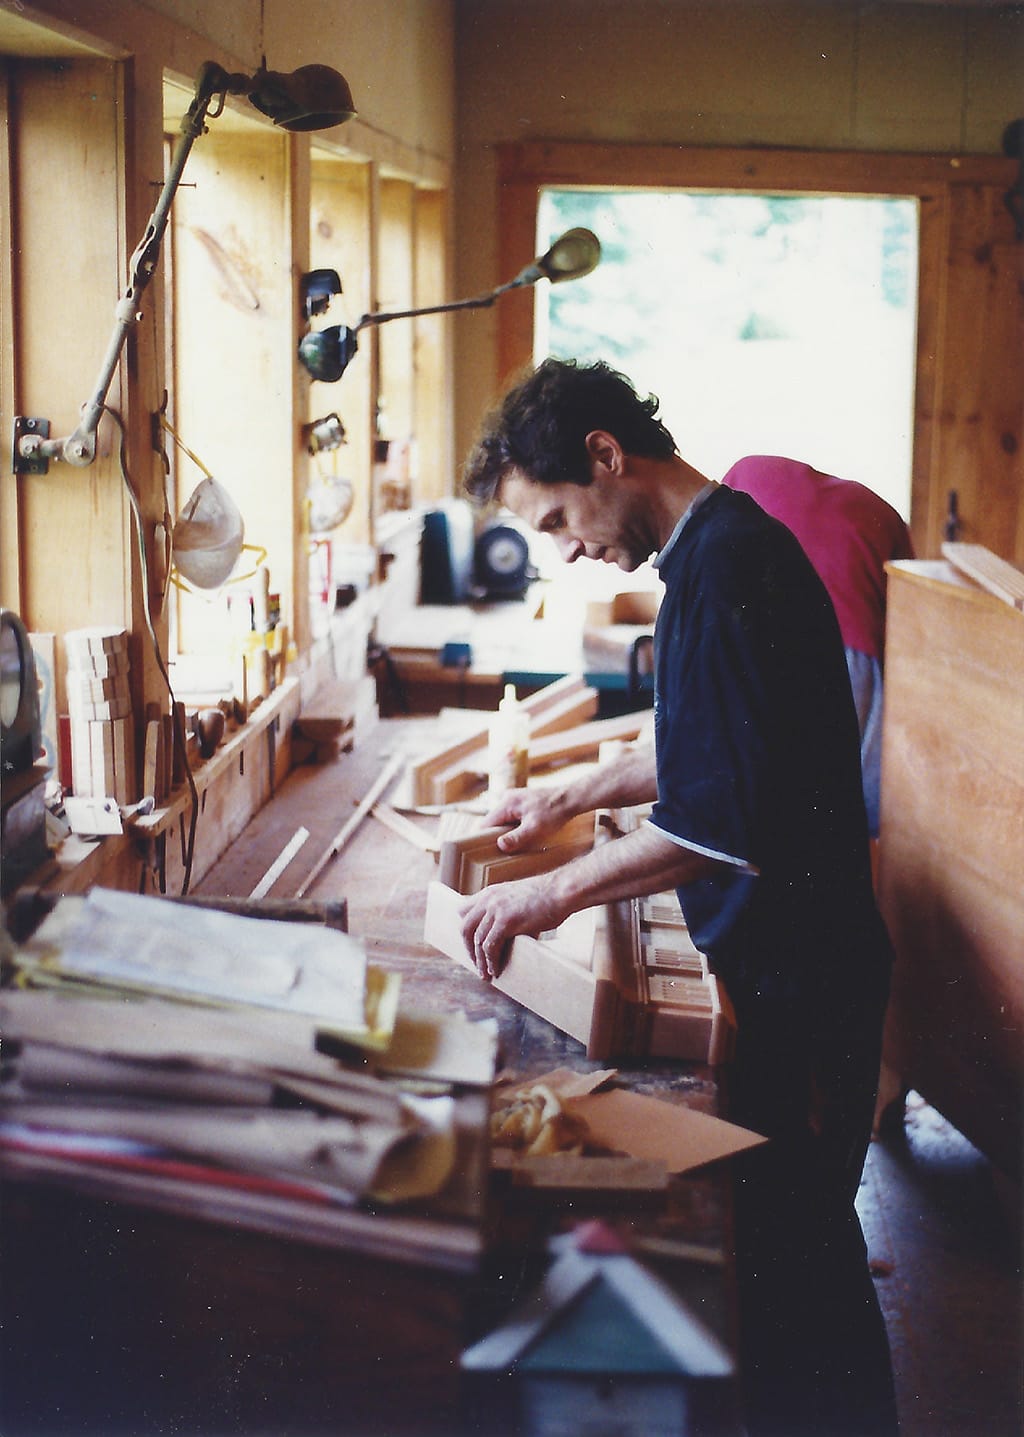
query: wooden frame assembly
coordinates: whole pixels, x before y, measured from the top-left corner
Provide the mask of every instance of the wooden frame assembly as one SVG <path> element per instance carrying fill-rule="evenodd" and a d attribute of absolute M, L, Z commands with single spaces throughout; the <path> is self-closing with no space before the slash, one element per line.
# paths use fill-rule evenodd
<path fill-rule="evenodd" d="M 530 720 L 528 767 L 530 774 L 577 761 L 596 760 L 603 742 L 635 740 L 650 724 L 651 716 L 649 709 L 603 719 L 593 717 L 597 710 L 598 694 L 578 675 L 570 675 L 551 683 L 520 701 Z M 480 792 L 486 781 L 487 751 L 490 716 L 486 722 L 467 736 L 410 764 L 413 805 L 419 806 L 446 805 Z"/>
<path fill-rule="evenodd" d="M 504 853 L 497 846 L 497 839 L 508 830 L 508 826 L 480 828 L 477 816 L 456 810 L 443 814 L 439 832 L 439 878 L 443 884 L 461 894 L 475 893 L 489 884 L 549 871 L 592 847 L 594 836 L 594 812 L 577 815 L 554 834 L 542 849 L 526 853 Z"/>
<path fill-rule="evenodd" d="M 673 892 L 611 904 L 574 914 L 557 929 L 536 938 L 521 934 L 512 941 L 506 965 L 493 986 L 585 1045 L 588 1058 L 600 1061 L 625 1058 L 662 1057 L 719 1064 L 731 1056 L 736 1021 L 727 995 L 692 942 Z M 479 887 L 485 878 L 502 880 L 550 870 L 560 849 L 556 844 L 535 855 L 515 855 L 516 866 L 494 846 L 499 830 L 481 832 L 478 843 L 456 839 L 442 844 L 442 874 Z M 475 972 L 461 934 L 459 892 L 438 880 L 428 887 L 424 940 Z M 604 841 L 609 835 L 607 818 L 599 815 L 590 840 Z M 577 838 L 564 844 L 567 860 Z"/>
<path fill-rule="evenodd" d="M 435 751 L 409 766 L 415 805 L 433 805 L 450 803 L 477 791 L 486 774 L 490 716 L 486 716 L 478 729 L 454 743 Z M 596 690 L 586 685 L 581 675 L 568 675 L 545 686 L 520 702 L 529 719 L 531 741 L 569 729 L 592 717 L 597 711 L 598 696 Z"/>

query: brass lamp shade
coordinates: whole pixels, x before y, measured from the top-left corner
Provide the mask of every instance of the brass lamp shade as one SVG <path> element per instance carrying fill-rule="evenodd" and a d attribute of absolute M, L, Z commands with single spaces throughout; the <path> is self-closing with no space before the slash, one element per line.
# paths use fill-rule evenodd
<path fill-rule="evenodd" d="M 601 258 L 601 247 L 597 236 L 587 228 L 572 228 L 556 239 L 548 251 L 534 262 L 536 269 L 553 284 L 584 277 L 595 269 Z"/>

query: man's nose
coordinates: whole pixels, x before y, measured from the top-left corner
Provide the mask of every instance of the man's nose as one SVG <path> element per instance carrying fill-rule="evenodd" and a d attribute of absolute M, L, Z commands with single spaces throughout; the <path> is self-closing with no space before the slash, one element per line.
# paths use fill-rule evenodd
<path fill-rule="evenodd" d="M 572 563 L 586 552 L 581 540 L 567 536 L 556 536 L 556 543 L 563 560 L 568 563 Z"/>

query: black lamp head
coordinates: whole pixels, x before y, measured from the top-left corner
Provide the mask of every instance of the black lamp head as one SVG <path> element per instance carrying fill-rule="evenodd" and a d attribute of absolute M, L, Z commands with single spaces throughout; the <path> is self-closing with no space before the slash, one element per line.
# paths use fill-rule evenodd
<path fill-rule="evenodd" d="M 304 312 L 307 319 L 326 311 L 333 296 L 342 293 L 342 284 L 337 271 L 330 269 L 316 269 L 303 275 L 301 282 L 301 294 Z"/>
<path fill-rule="evenodd" d="M 313 64 L 303 66 L 290 73 L 268 71 L 264 63 L 252 77 L 247 92 L 250 103 L 282 128 L 291 131 L 312 131 L 330 128 L 350 120 L 357 113 L 348 83 L 339 72 L 325 65 Z"/>
<path fill-rule="evenodd" d="M 357 337 L 355 331 L 346 326 L 339 325 L 306 333 L 300 341 L 298 349 L 299 358 L 313 379 L 331 383 L 340 379 L 357 351 Z"/>

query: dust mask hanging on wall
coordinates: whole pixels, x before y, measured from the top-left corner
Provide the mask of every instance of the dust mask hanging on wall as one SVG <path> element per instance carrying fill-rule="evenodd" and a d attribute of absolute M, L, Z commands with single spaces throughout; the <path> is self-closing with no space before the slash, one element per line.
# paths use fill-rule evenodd
<path fill-rule="evenodd" d="M 213 589 L 222 585 L 232 573 L 244 545 L 244 525 L 241 513 L 228 491 L 210 474 L 198 484 L 183 507 L 174 526 L 172 544 L 175 565 L 182 576 L 198 588 Z"/>

